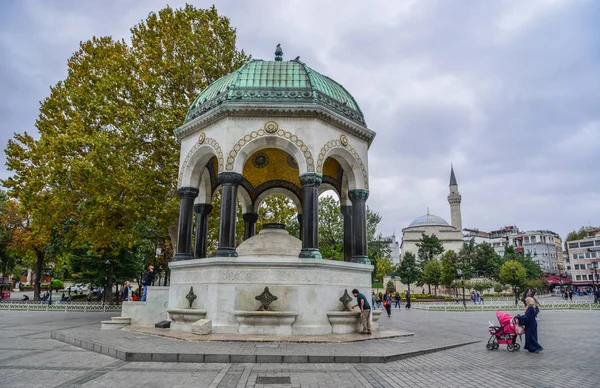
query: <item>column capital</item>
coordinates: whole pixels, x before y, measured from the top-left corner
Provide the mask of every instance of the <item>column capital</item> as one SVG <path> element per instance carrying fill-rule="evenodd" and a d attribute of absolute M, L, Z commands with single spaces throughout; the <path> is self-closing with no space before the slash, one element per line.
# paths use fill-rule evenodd
<path fill-rule="evenodd" d="M 369 190 L 365 189 L 357 189 L 353 190 L 349 190 L 348 195 L 349 199 L 353 202 L 360 201 L 366 201 L 369 195 Z"/>
<path fill-rule="evenodd" d="M 351 216 L 352 214 L 352 206 L 348 205 L 342 205 L 344 206 L 340 206 L 340 210 L 343 216 Z"/>
<path fill-rule="evenodd" d="M 197 214 L 208 215 L 211 213 L 213 206 L 210 204 L 203 203 L 199 203 L 194 205 L 194 210 Z"/>
<path fill-rule="evenodd" d="M 322 174 L 314 173 L 304 173 L 306 174 L 301 174 L 299 177 L 300 183 L 301 183 L 303 187 L 319 187 L 322 182 Z"/>
<path fill-rule="evenodd" d="M 198 196 L 199 192 L 199 188 L 189 187 L 181 187 L 177 189 L 178 194 L 180 199 L 194 199 Z"/>
<path fill-rule="evenodd" d="M 222 172 L 218 174 L 218 182 L 221 184 L 232 184 L 237 186 L 238 185 L 242 182 L 243 177 L 241 174 L 234 172 Z"/>
<path fill-rule="evenodd" d="M 247 222 L 256 223 L 258 219 L 258 214 L 256 213 L 248 212 L 250 213 L 246 213 L 242 214 L 242 217 L 245 222 Z"/>

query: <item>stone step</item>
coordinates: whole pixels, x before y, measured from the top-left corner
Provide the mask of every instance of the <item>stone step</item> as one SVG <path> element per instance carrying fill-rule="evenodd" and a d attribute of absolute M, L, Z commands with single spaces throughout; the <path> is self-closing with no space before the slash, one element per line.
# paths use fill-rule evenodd
<path fill-rule="evenodd" d="M 112 321 L 101 321 L 101 329 L 120 329 L 124 327 L 129 326 L 129 322 L 114 321 L 110 320 Z"/>
<path fill-rule="evenodd" d="M 111 317 L 111 320 L 114 322 L 121 322 L 129 324 L 131 323 L 131 318 L 129 317 L 123 317 L 119 316 L 121 317 Z"/>

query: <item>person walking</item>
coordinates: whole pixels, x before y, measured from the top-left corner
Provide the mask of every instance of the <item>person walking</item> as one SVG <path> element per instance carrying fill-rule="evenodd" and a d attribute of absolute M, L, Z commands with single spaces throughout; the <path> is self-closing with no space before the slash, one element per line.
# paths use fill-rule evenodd
<path fill-rule="evenodd" d="M 569 299 L 571 302 L 572 300 L 573 295 L 573 291 L 571 288 L 568 293 Z"/>
<path fill-rule="evenodd" d="M 531 297 L 527 297 L 526 302 L 527 308 L 524 315 L 518 315 L 515 317 L 518 321 L 519 325 L 525 326 L 525 344 L 524 348 L 530 352 L 540 353 L 544 348 L 539 344 L 538 340 L 537 329 L 537 322 L 536 317 L 539 310 L 535 306 L 535 300 Z"/>
<path fill-rule="evenodd" d="M 411 300 L 410 293 L 408 290 L 406 293 L 406 303 L 405 307 L 406 309 L 410 309 L 411 305 Z"/>
<path fill-rule="evenodd" d="M 376 291 L 372 291 L 372 306 L 374 310 L 376 307 L 376 302 L 377 298 L 375 292 Z"/>
<path fill-rule="evenodd" d="M 153 285 L 152 284 L 154 280 L 154 268 L 151 264 L 148 268 L 148 271 L 144 274 L 143 281 L 143 291 L 141 301 L 144 302 L 146 301 L 147 293 L 147 287 L 151 285 Z"/>
<path fill-rule="evenodd" d="M 386 293 L 384 297 L 384 306 L 387 312 L 389 319 L 391 316 L 391 306 L 392 302 L 391 293 L 388 291 L 386 291 Z"/>
<path fill-rule="evenodd" d="M 122 288 L 122 301 L 132 301 L 132 296 L 133 298 L 132 292 L 132 288 L 129 281 L 125 281 L 125 282 Z"/>
<path fill-rule="evenodd" d="M 353 289 L 352 292 L 353 296 L 357 298 L 357 304 L 350 308 L 353 309 L 359 307 L 361 312 L 360 315 L 363 330 L 360 334 L 371 334 L 371 326 L 370 321 L 371 307 L 368 302 L 364 295 L 360 293 L 357 289 Z"/>
<path fill-rule="evenodd" d="M 395 308 L 396 308 L 400 309 L 401 303 L 401 299 L 400 295 L 398 291 L 396 291 L 394 299 L 395 299 Z"/>

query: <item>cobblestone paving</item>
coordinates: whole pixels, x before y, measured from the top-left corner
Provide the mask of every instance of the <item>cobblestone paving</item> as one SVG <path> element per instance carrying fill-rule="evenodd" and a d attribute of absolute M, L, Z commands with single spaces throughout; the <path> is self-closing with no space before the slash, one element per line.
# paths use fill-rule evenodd
<path fill-rule="evenodd" d="M 125 362 L 49 339 L 51 330 L 97 327 L 100 320 L 108 319 L 112 314 L 86 313 L 0 312 L 0 387 L 70 387 L 141 386 L 145 388 L 164 387 L 253 387 L 257 388 L 294 387 L 500 387 L 598 387 L 600 380 L 600 358 L 596 355 L 600 346 L 600 338 L 597 334 L 600 311 L 544 311 L 540 314 L 539 338 L 545 349 L 541 354 L 531 354 L 524 351 L 509 353 L 504 346 L 495 351 L 486 351 L 484 342 L 385 364 L 193 364 Z M 382 325 L 416 332 L 415 339 L 432 340 L 459 335 L 487 341 L 487 322 L 496 320 L 493 312 L 454 313 L 395 310 L 391 319 L 382 319 Z"/>

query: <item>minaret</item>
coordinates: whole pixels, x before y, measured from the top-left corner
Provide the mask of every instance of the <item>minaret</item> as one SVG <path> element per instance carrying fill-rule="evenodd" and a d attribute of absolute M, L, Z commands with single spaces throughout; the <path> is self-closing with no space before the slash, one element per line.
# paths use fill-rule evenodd
<path fill-rule="evenodd" d="M 462 231 L 462 224 L 461 211 L 460 206 L 462 198 L 458 190 L 458 186 L 452 164 L 451 166 L 451 172 L 449 190 L 448 201 L 450 205 L 451 213 L 451 224 L 460 231 Z"/>

